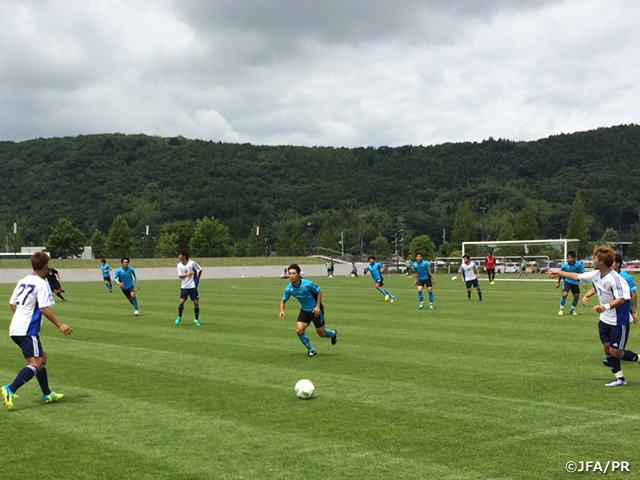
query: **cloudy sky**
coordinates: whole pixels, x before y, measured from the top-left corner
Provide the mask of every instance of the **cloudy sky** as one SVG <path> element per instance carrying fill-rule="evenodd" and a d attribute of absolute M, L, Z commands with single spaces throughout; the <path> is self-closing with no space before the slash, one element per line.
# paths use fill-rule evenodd
<path fill-rule="evenodd" d="M 496 138 L 533 140 L 554 134 L 640 122 L 640 0 L 115 0 L 0 0 L 0 141 L 119 132 L 251 143 L 338 146 L 425 145 Z"/>

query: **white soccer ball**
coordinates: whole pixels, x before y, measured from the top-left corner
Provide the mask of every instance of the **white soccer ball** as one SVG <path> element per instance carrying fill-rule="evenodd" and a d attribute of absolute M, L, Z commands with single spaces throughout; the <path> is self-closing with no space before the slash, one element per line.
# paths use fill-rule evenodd
<path fill-rule="evenodd" d="M 450 279 L 453 280 L 457 280 L 457 276 L 454 276 Z"/>
<path fill-rule="evenodd" d="M 314 392 L 314 385 L 310 380 L 306 379 L 302 379 L 296 383 L 295 388 L 295 392 L 298 398 L 307 399 L 311 398 Z"/>

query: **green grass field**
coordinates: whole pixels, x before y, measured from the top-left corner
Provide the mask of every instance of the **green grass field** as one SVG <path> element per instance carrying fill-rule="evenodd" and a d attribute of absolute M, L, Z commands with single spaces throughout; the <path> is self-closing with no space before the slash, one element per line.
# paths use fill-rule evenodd
<path fill-rule="evenodd" d="M 401 276 L 387 276 L 387 286 L 399 299 L 393 304 L 384 302 L 369 278 L 315 278 L 323 289 L 328 327 L 340 331 L 337 346 L 307 330 L 318 355 L 309 359 L 294 330 L 299 304 L 292 297 L 283 320 L 278 319 L 278 305 L 286 280 L 268 279 L 205 280 L 201 285 L 201 328 L 190 323 L 192 308 L 188 302 L 183 325 L 174 326 L 179 281 L 144 282 L 139 293 L 141 316 L 133 317 L 133 309 L 119 291 L 109 294 L 103 284 L 66 283 L 68 302 L 58 304 L 53 311 L 76 332 L 66 338 L 46 321 L 41 337 L 49 357 L 48 366 L 51 388 L 66 395 L 60 403 L 44 405 L 36 379 L 20 389 L 14 412 L 0 404 L 1 450 L 0 467 L 7 478 L 110 479 L 349 479 L 353 478 L 398 479 L 550 479 L 571 476 L 564 470 L 568 461 L 628 461 L 632 473 L 608 474 L 608 478 L 632 478 L 640 469 L 640 366 L 624 364 L 629 387 L 604 388 L 613 376 L 603 365 L 595 314 L 581 306 L 577 317 L 557 317 L 558 292 L 553 282 L 501 281 L 491 286 L 482 281 L 485 302 L 467 301 L 463 283 L 438 274 L 434 311 L 419 310 L 413 281 Z M 0 383 L 10 383 L 25 361 L 6 333 L 0 336 Z M 312 400 L 298 400 L 292 390 L 297 380 L 308 377 L 317 387 Z M 640 351 L 640 335 L 633 326 L 628 347 Z M 7 333 L 11 314 L 7 305 L 0 317 L 0 327 Z M 0 285 L 0 298 L 9 298 L 13 285 Z"/>

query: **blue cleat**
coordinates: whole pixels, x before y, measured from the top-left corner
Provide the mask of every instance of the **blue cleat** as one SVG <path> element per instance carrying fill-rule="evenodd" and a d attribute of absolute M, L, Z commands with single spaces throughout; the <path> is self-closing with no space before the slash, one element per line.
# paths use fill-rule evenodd
<path fill-rule="evenodd" d="M 337 337 L 337 332 L 338 334 L 337 330 L 334 330 L 335 334 L 335 335 L 331 340 L 331 344 L 334 345 L 336 344 L 338 340 Z"/>
<path fill-rule="evenodd" d="M 13 400 L 19 397 L 11 391 L 9 387 L 9 385 L 5 385 L 0 388 L 1 389 L 4 400 L 5 405 L 7 406 L 8 410 L 13 410 L 14 406 L 13 404 Z"/>
<path fill-rule="evenodd" d="M 177 325 L 180 324 L 181 320 L 181 317 L 178 316 L 175 320 L 175 322 L 173 322 Z"/>
<path fill-rule="evenodd" d="M 64 394 L 59 394 L 52 391 L 49 395 L 43 395 L 43 401 L 46 403 L 51 403 L 56 402 L 60 400 L 64 397 Z"/>
<path fill-rule="evenodd" d="M 195 319 L 194 322 L 195 326 L 199 326 L 197 327 L 201 326 L 201 325 L 198 319 Z"/>

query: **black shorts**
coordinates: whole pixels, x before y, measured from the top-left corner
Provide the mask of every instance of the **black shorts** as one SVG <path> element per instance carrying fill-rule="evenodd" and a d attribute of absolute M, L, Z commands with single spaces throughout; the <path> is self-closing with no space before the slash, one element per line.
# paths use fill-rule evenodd
<path fill-rule="evenodd" d="M 51 290 L 55 292 L 57 290 L 61 290 L 61 286 L 60 283 L 56 282 L 49 282 Z"/>
<path fill-rule="evenodd" d="M 105 276 L 103 277 L 103 281 L 106 282 L 110 283 L 112 282 L 110 274 L 109 276 Z"/>
<path fill-rule="evenodd" d="M 477 278 L 469 281 L 465 281 L 467 290 L 468 288 L 469 290 L 472 286 L 476 288 L 479 288 L 479 283 Z"/>
<path fill-rule="evenodd" d="M 375 283 L 381 285 L 379 286 L 384 286 L 384 279 L 382 275 L 381 275 L 379 280 L 374 280 Z"/>
<path fill-rule="evenodd" d="M 121 289 L 123 293 L 127 298 L 127 299 L 131 299 L 131 293 L 135 293 L 135 289 L 134 287 L 130 287 L 128 288 L 123 288 Z"/>
<path fill-rule="evenodd" d="M 301 309 L 298 316 L 297 321 L 298 322 L 306 323 L 308 326 L 312 321 L 316 329 L 323 327 L 325 325 L 324 316 L 324 311 L 322 306 L 321 308 L 320 315 L 317 317 L 314 316 L 313 312 L 308 312 Z"/>
<path fill-rule="evenodd" d="M 574 284 L 564 281 L 563 284 L 563 289 L 562 287 L 563 292 L 567 292 L 571 291 L 574 294 L 580 294 L 580 289 L 578 284 Z"/>
<path fill-rule="evenodd" d="M 495 268 L 491 268 L 491 269 L 488 268 L 486 269 L 487 273 L 495 273 Z"/>
<path fill-rule="evenodd" d="M 416 284 L 418 287 L 422 287 L 426 286 L 429 288 L 433 287 L 432 286 L 432 282 L 431 278 L 426 279 L 428 280 L 422 280 L 418 279 Z"/>

